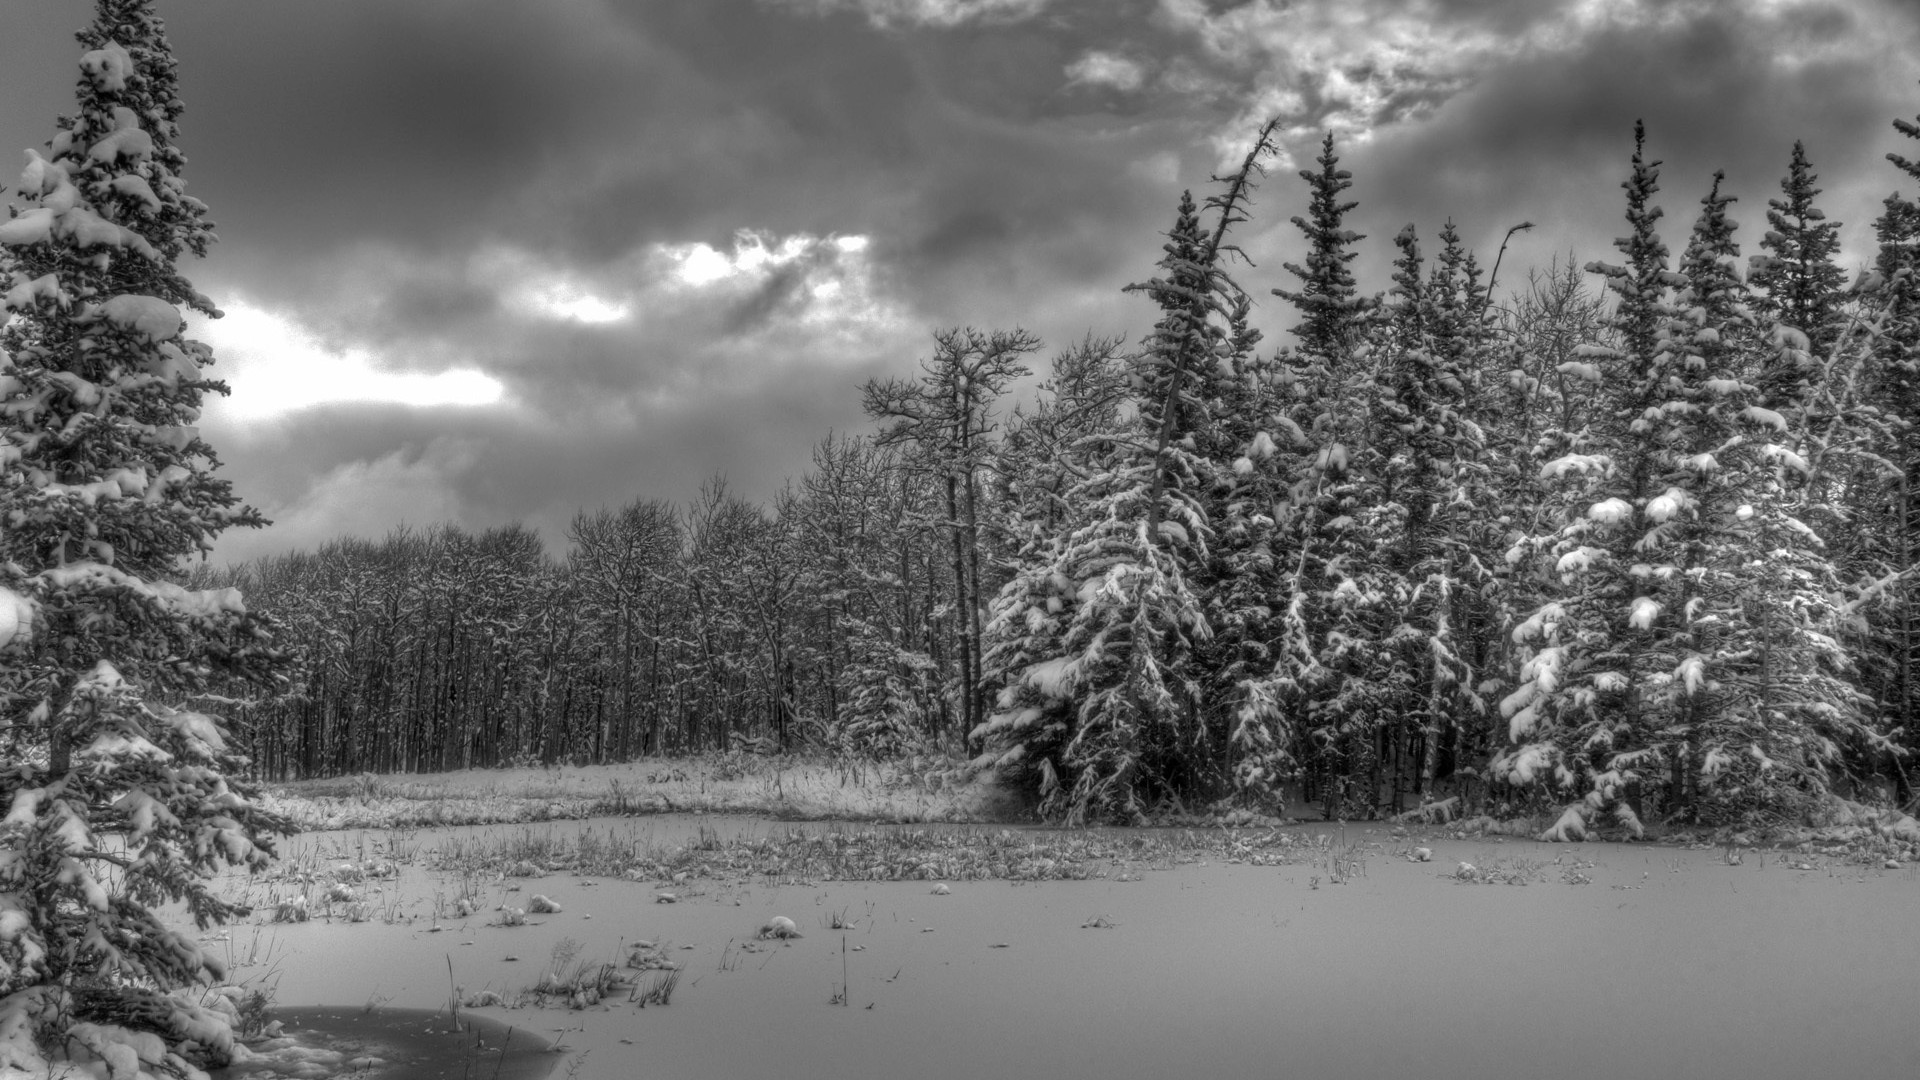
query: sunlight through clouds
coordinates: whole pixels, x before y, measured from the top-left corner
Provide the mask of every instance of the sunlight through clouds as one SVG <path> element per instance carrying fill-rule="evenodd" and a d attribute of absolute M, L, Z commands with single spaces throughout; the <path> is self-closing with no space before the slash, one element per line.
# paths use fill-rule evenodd
<path fill-rule="evenodd" d="M 382 370 L 368 349 L 331 349 L 289 317 L 242 301 L 227 303 L 224 317 L 216 322 L 195 318 L 194 334 L 214 347 L 216 362 L 213 372 L 232 386 L 231 397 L 209 399 L 208 410 L 244 421 L 259 421 L 318 405 L 345 402 L 401 404 L 411 406 L 485 406 L 502 400 L 502 383 L 472 368 L 430 373 Z"/>
<path fill-rule="evenodd" d="M 878 27 L 911 26 L 921 25 L 948 28 L 974 21 L 1017 21 L 1032 17 L 1047 7 L 1050 0 L 771 0 L 778 6 L 811 10 L 821 13 L 850 9 L 864 13 L 870 23 Z"/>
<path fill-rule="evenodd" d="M 1141 64 L 1124 56 L 1099 50 L 1091 50 L 1065 68 L 1068 84 L 1103 85 L 1125 92 L 1137 91 L 1145 82 L 1145 71 Z"/>
<path fill-rule="evenodd" d="M 494 243 L 473 254 L 469 263 L 470 280 L 495 294 L 505 309 L 537 320 L 596 325 L 624 322 L 634 315 L 634 304 L 616 288 L 611 288 L 580 273 L 553 266 L 529 252 Z"/>
<path fill-rule="evenodd" d="M 874 289 L 868 237 L 859 234 L 823 238 L 799 232 L 782 238 L 754 229 L 737 229 L 729 252 L 701 242 L 655 244 L 651 254 L 670 287 L 700 291 L 745 302 L 744 310 L 759 310 L 768 316 L 779 310 L 786 321 L 835 335 L 852 336 L 899 329 L 905 322 L 905 314 L 878 296 Z"/>

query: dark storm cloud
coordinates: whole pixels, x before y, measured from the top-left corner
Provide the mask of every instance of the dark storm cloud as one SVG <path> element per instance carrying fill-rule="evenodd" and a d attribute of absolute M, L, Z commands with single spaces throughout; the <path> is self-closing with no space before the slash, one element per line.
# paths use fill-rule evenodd
<path fill-rule="evenodd" d="M 1758 251 L 1767 198 L 1776 197 L 1794 139 L 1804 139 L 1827 192 L 1821 199 L 1832 217 L 1849 223 L 1848 237 L 1863 245 L 1880 196 L 1903 180 L 1881 158 L 1897 139 L 1888 122 L 1916 97 L 1908 82 L 1919 20 L 1894 8 L 1835 5 L 1795 8 L 1775 22 L 1727 5 L 1711 5 L 1663 34 L 1631 26 L 1598 31 L 1568 49 L 1545 52 L 1491 72 L 1422 125 L 1386 132 L 1372 145 L 1353 149 L 1345 161 L 1355 172 L 1363 223 L 1384 240 L 1407 221 L 1419 222 L 1426 237 L 1450 214 L 1478 246 L 1496 246 L 1507 226 L 1529 219 L 1540 225 L 1509 256 L 1519 268 L 1575 248 L 1582 259 L 1610 258 L 1625 206 L 1618 185 L 1628 172 L 1634 120 L 1647 122 L 1650 157 L 1664 162 L 1658 203 L 1667 209 L 1661 232 L 1677 254 L 1715 170 L 1726 170 L 1745 251 Z M 1859 13 L 1873 11 L 1886 17 L 1869 23 Z"/>
<path fill-rule="evenodd" d="M 1501 270 L 1506 284 L 1555 255 L 1610 256 L 1635 117 L 1645 117 L 1663 172 L 1666 239 L 1678 251 L 1712 169 L 1727 168 L 1750 252 L 1794 138 L 1804 137 L 1827 190 L 1822 202 L 1857 238 L 1899 177 L 1879 158 L 1899 143 L 1886 122 L 1920 111 L 1918 15 L 1900 0 L 1538 3 L 1533 0 L 544 0 L 336 0 L 308 4 L 162 0 L 184 80 L 189 181 L 221 222 L 223 241 L 190 275 L 238 316 L 271 313 L 315 370 L 482 374 L 503 388 L 499 402 L 475 408 L 330 403 L 267 416 L 214 407 L 206 423 L 239 489 L 281 523 L 221 549 L 237 555 L 446 516 L 476 527 L 526 517 L 557 542 L 573 509 L 654 496 L 683 501 L 717 470 L 749 497 L 769 498 L 828 430 L 861 427 L 858 385 L 872 375 L 911 375 L 936 326 L 1027 327 L 1058 349 L 1088 332 L 1138 334 L 1153 322 L 1151 303 L 1120 288 L 1151 276 L 1179 194 L 1238 156 L 1262 118 L 1282 115 L 1288 161 L 1275 163 L 1240 238 L 1259 266 L 1237 268 L 1270 343 L 1285 343 L 1293 314 L 1266 290 L 1289 283 L 1280 263 L 1298 259 L 1305 190 L 1296 175 L 1332 127 L 1356 182 L 1363 283 L 1383 287 L 1395 231 L 1414 220 L 1427 240 L 1450 215 L 1487 264 L 1507 224 L 1533 219 Z M 74 82 L 69 36 L 91 4 L 62 0 L 11 14 L 1 49 L 0 135 L 19 147 L 45 142 Z M 236 388 L 273 371 L 275 345 L 215 338 Z"/>

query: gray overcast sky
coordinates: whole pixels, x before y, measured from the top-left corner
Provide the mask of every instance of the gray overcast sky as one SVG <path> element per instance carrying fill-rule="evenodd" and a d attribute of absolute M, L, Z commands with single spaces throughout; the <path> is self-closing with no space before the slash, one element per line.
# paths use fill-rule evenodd
<path fill-rule="evenodd" d="M 202 328 L 236 394 L 210 408 L 204 425 L 240 492 L 278 523 L 222 541 L 228 559 L 447 519 L 477 528 L 519 519 L 541 528 L 558 552 L 574 511 L 646 497 L 685 500 L 714 472 L 757 499 L 801 473 L 819 437 L 863 426 L 857 386 L 871 375 L 912 374 L 937 326 L 1027 327 L 1057 350 L 1088 332 L 1138 336 L 1153 320 L 1148 301 L 1120 289 L 1149 275 L 1179 194 L 1237 155 L 1265 115 L 1284 116 L 1288 159 L 1276 165 L 1240 238 L 1257 267 L 1238 271 L 1272 345 L 1295 320 L 1268 288 L 1291 284 L 1280 263 L 1300 258 L 1301 168 L 1330 128 L 1355 179 L 1364 282 L 1383 285 L 1394 232 L 1411 221 L 1428 240 L 1449 215 L 1488 263 L 1506 226 L 1531 219 L 1501 274 L 1508 284 L 1555 256 L 1612 257 L 1635 117 L 1645 117 L 1662 172 L 1667 241 L 1678 250 L 1714 169 L 1726 169 L 1750 253 L 1796 137 L 1805 140 L 1853 265 L 1868 257 L 1878 202 L 1905 181 L 1883 155 L 1920 152 L 1889 125 L 1920 112 L 1920 5 L 1905 0 L 642 0 L 178 0 L 160 5 L 182 70 L 190 190 L 212 205 L 223 242 L 188 274 L 228 315 Z M 43 145 L 70 104 L 86 0 L 8 0 L 0 56 L 0 148 Z"/>

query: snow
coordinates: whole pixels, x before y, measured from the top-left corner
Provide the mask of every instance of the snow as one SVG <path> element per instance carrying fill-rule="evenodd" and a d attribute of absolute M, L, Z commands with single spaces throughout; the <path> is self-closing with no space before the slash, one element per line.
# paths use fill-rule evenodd
<path fill-rule="evenodd" d="M 1545 604 L 1512 631 L 1512 641 L 1523 644 L 1538 636 L 1543 636 L 1548 640 L 1553 640 L 1557 635 L 1558 624 L 1565 619 L 1565 610 L 1558 602 Z"/>
<path fill-rule="evenodd" d="M 82 758 L 90 758 L 108 761 L 140 761 L 163 762 L 172 760 L 172 756 L 143 736 L 114 732 L 106 732 L 97 736 L 75 756 Z"/>
<path fill-rule="evenodd" d="M 162 203 L 145 178 L 138 175 L 129 174 L 113 178 L 108 187 L 117 194 L 138 200 L 149 215 L 157 213 L 162 209 Z"/>
<path fill-rule="evenodd" d="M 1691 696 L 1696 694 L 1707 685 L 1704 659 L 1695 653 L 1683 659 L 1673 672 L 1673 677 L 1681 683 L 1686 693 Z"/>
<path fill-rule="evenodd" d="M 1693 504 L 1692 496 L 1686 490 L 1676 487 L 1669 487 L 1666 492 L 1649 501 L 1645 511 L 1648 519 L 1657 523 L 1664 523 Z"/>
<path fill-rule="evenodd" d="M 1629 623 L 1632 627 L 1642 630 L 1650 630 L 1662 609 L 1662 604 L 1650 597 L 1635 597 L 1630 606 Z"/>
<path fill-rule="evenodd" d="M 1767 427 L 1780 432 L 1785 432 L 1788 426 L 1784 417 L 1776 411 L 1757 406 L 1748 406 L 1739 413 L 1740 417 L 1748 422 Z"/>
<path fill-rule="evenodd" d="M 29 828 L 35 821 L 43 791 L 37 788 L 22 788 L 16 791 L 9 812 L 5 818 L 0 820 L 0 826 L 18 825 Z"/>
<path fill-rule="evenodd" d="M 152 342 L 168 341 L 178 336 L 185 324 L 176 308 L 165 300 L 151 296 L 136 294 L 123 294 L 112 297 L 99 307 L 99 313 L 116 327 L 145 337 Z"/>
<path fill-rule="evenodd" d="M 17 217 L 0 224 L 0 246 L 25 246 L 65 238 L 81 249 L 95 247 L 130 248 L 156 263 L 162 261 L 160 254 L 146 239 L 133 231 L 103 219 L 86 207 L 77 205 L 64 209 L 44 205 L 21 212 Z"/>
<path fill-rule="evenodd" d="M 43 207 L 26 210 L 10 220 L 0 224 L 0 245 L 22 246 L 49 241 L 56 216 L 53 210 Z"/>
<path fill-rule="evenodd" d="M 62 184 L 70 182 L 66 169 L 65 163 L 49 160 L 43 157 L 34 149 L 26 149 L 28 164 L 23 170 L 19 186 L 20 192 L 29 197 L 38 198 Z"/>
<path fill-rule="evenodd" d="M 154 150 L 153 138 L 141 127 L 139 117 L 133 110 L 123 106 L 113 108 L 114 130 L 93 144 L 88 150 L 88 159 L 96 163 L 111 164 L 124 157 L 139 159 L 151 156 Z"/>
<path fill-rule="evenodd" d="M 83 1022 L 74 1024 L 68 1031 L 68 1037 L 96 1055 L 108 1066 L 108 1075 L 114 1080 L 135 1080 L 142 1075 L 142 1066 L 153 1066 L 156 1072 L 168 1058 L 164 1041 L 151 1032 L 135 1032 L 118 1026 Z"/>
<path fill-rule="evenodd" d="M 1541 744 L 1529 744 L 1521 749 L 1504 763 L 1510 782 L 1522 785 L 1530 784 L 1547 770 L 1552 763 L 1551 747 Z"/>
<path fill-rule="evenodd" d="M 217 720 L 208 714 L 189 710 L 171 710 L 162 708 L 158 713 L 158 718 L 204 755 L 213 753 L 224 752 L 228 747 Z"/>
<path fill-rule="evenodd" d="M 15 640 L 25 642 L 31 639 L 34 616 L 34 608 L 31 601 L 6 586 L 0 586 L 0 649 L 4 649 Z"/>
<path fill-rule="evenodd" d="M 1591 472 L 1604 473 L 1610 466 L 1610 460 L 1606 455 L 1573 453 L 1548 462 L 1540 469 L 1539 478 L 1544 481 L 1561 479 L 1569 473 L 1585 474 Z"/>
<path fill-rule="evenodd" d="M 244 615 L 246 610 L 240 590 L 233 588 L 193 590 L 165 581 L 146 581 L 99 562 L 87 560 L 45 570 L 39 576 L 57 589 L 90 587 L 101 588 L 119 587 L 164 605 L 181 614 L 206 618 L 227 614 Z"/>
<path fill-rule="evenodd" d="M 1810 467 L 1804 458 L 1788 448 L 1774 444 L 1767 444 L 1762 449 L 1762 454 L 1768 459 L 1793 470 L 1804 476 L 1810 472 Z"/>
<path fill-rule="evenodd" d="M 51 273 L 37 278 L 19 281 L 5 295 L 4 306 L 10 311 L 30 312 L 43 300 L 58 301 L 62 295 L 58 278 Z"/>
<path fill-rule="evenodd" d="M 1566 657 L 1565 649 L 1559 645 L 1542 649 L 1523 664 L 1519 676 L 1523 682 L 1532 682 L 1540 694 L 1551 694 L 1557 689 Z"/>
<path fill-rule="evenodd" d="M 1069 697 L 1076 682 L 1075 673 L 1076 666 L 1070 657 L 1057 657 L 1033 665 L 1027 671 L 1022 681 L 1049 698 L 1058 700 Z"/>
<path fill-rule="evenodd" d="M 1603 560 L 1606 554 L 1603 549 L 1583 545 L 1563 554 L 1556 564 L 1556 570 L 1563 578 L 1587 571 L 1598 561 Z"/>
<path fill-rule="evenodd" d="M 1587 831 L 1584 808 L 1581 804 L 1573 804 L 1566 807 L 1556 822 L 1540 835 L 1539 840 L 1550 842 L 1568 842 L 1586 839 Z"/>
<path fill-rule="evenodd" d="M 109 41 L 100 48 L 83 53 L 79 62 L 80 69 L 91 81 L 98 92 L 115 93 L 126 90 L 128 78 L 135 73 L 135 64 L 127 50 L 116 42 Z"/>
<path fill-rule="evenodd" d="M 1530 704 L 1513 714 L 1509 722 L 1509 741 L 1516 741 L 1528 734 L 1539 720 L 1539 712 L 1538 703 Z"/>
<path fill-rule="evenodd" d="M 1619 524 L 1630 519 L 1633 513 L 1631 505 L 1621 498 L 1613 497 L 1593 504 L 1586 513 L 1588 520 L 1605 525 Z"/>
<path fill-rule="evenodd" d="M 1599 368 L 1594 364 L 1578 361 L 1569 361 L 1559 364 L 1557 369 L 1560 373 L 1585 382 L 1597 384 L 1602 381 L 1602 374 Z"/>

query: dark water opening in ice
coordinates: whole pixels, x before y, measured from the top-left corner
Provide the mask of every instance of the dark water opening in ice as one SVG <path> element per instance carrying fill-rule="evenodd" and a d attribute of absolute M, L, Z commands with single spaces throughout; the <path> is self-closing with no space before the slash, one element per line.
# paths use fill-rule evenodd
<path fill-rule="evenodd" d="M 432 1008 L 451 990 L 497 992 L 510 1004 L 560 960 L 621 962 L 637 939 L 652 941 L 684 968 L 670 1005 L 645 1007 L 623 992 L 585 1009 L 485 1008 L 482 1014 L 563 1043 L 562 1068 L 583 1078 L 805 1076 L 982 1077 L 1251 1076 L 1612 1079 L 1634 1075 L 1736 1080 L 1807 1076 L 1908 1079 L 1920 1074 L 1920 933 L 1920 871 L 1817 854 L 1748 851 L 1736 866 L 1721 849 L 1392 836 L 1385 827 L 1307 826 L 1349 859 L 1338 874 L 1323 856 L 1270 867 L 1221 861 L 1109 867 L 1102 881 L 956 881 L 936 896 L 933 882 L 806 882 L 695 876 L 673 886 L 678 903 L 656 903 L 656 883 L 572 876 L 465 879 L 407 868 L 374 898 L 375 919 L 230 928 L 229 957 L 259 956 L 239 977 L 277 965 L 281 1003 L 371 1000 Z M 536 835 L 588 828 L 671 838 L 717 822 L 650 819 L 528 826 Z M 524 906 L 538 892 L 563 907 L 519 926 L 499 926 L 498 905 Z M 793 918 L 805 936 L 791 942 L 757 942 L 754 932 L 775 914 Z M 479 893 L 480 911 L 463 919 L 444 915 L 462 890 Z M 784 833 L 789 824 L 737 819 L 720 829 Z M 301 844 L 357 848 L 357 836 L 302 836 Z M 1462 881 L 1460 862 L 1500 872 Z M 1428 863 L 1402 856 L 1413 843 L 1432 848 Z"/>
<path fill-rule="evenodd" d="M 497 1020 L 464 1012 L 456 1021 L 446 1010 L 316 1006 L 274 1009 L 273 1016 L 283 1027 L 280 1035 L 251 1046 L 245 1059 L 209 1075 L 215 1080 L 268 1080 L 353 1077 L 357 1080 L 542 1080 L 561 1060 L 545 1039 Z"/>

